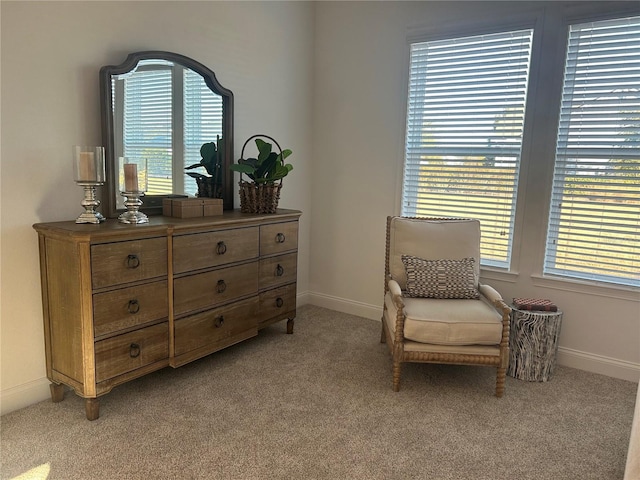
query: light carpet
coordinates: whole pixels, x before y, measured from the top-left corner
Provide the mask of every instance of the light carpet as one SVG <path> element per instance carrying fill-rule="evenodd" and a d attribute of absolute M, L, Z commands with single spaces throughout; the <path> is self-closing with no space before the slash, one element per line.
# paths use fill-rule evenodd
<path fill-rule="evenodd" d="M 69 391 L 58 405 L 45 401 L 1 417 L 1 479 L 10 479 L 30 471 L 33 478 L 62 479 L 471 479 L 580 479 L 616 480 L 623 476 L 637 384 L 560 366 L 548 383 L 525 382 L 507 376 L 505 397 L 494 397 L 495 368 L 412 364 L 404 366 L 400 393 L 392 392 L 391 358 L 386 345 L 379 343 L 380 323 L 310 305 L 299 308 L 293 335 L 285 335 L 285 321 L 266 328 L 257 337 L 178 369 L 168 368 L 121 386 L 101 398 L 100 419 L 90 423 L 84 417 L 84 401 Z"/>

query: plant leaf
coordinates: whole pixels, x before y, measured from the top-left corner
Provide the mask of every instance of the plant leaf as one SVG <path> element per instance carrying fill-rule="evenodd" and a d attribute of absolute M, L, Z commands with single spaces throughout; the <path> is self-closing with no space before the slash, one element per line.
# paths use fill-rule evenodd
<path fill-rule="evenodd" d="M 257 178 L 264 178 L 269 179 L 275 170 L 277 163 L 277 156 L 275 152 L 271 152 L 267 158 L 258 166 L 255 173 Z"/>
<path fill-rule="evenodd" d="M 272 145 L 266 142 L 259 138 L 256 138 L 255 142 L 259 152 L 258 158 L 258 162 L 261 163 L 268 158 L 270 154 L 272 149 Z"/>
<path fill-rule="evenodd" d="M 199 173 L 193 172 L 186 172 L 187 175 L 191 177 L 196 179 L 198 178 L 202 178 L 207 177 L 204 175 Z"/>

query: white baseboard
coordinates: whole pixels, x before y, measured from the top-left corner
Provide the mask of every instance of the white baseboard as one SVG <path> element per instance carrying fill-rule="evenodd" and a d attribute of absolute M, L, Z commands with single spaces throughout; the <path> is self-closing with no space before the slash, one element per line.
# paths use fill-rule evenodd
<path fill-rule="evenodd" d="M 636 382 L 640 382 L 640 364 L 576 350 L 563 347 L 558 347 L 557 364 L 604 375 L 620 379 Z"/>
<path fill-rule="evenodd" d="M 0 416 L 50 398 L 50 381 L 45 377 L 40 378 L 5 390 L 0 391 Z"/>
<path fill-rule="evenodd" d="M 313 305 L 322 307 L 353 315 L 355 315 L 374 320 L 380 321 L 382 316 L 382 306 L 373 305 L 328 295 L 315 293 L 308 293 L 308 303 Z"/>

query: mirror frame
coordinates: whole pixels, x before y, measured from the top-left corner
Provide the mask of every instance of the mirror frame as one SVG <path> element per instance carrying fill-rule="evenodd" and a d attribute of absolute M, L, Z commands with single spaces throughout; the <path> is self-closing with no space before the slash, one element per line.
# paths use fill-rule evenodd
<path fill-rule="evenodd" d="M 202 76 L 207 86 L 216 94 L 222 96 L 223 114 L 222 128 L 224 141 L 223 180 L 223 209 L 228 210 L 233 209 L 233 172 L 228 168 L 233 162 L 233 93 L 219 83 L 214 72 L 202 64 L 190 58 L 180 54 L 164 51 L 142 51 L 129 54 L 122 64 L 105 66 L 100 69 L 100 103 L 102 122 L 102 137 L 105 150 L 105 160 L 106 180 L 102 194 L 105 215 L 110 218 L 116 218 L 121 211 L 116 209 L 117 182 L 117 160 L 114 154 L 114 121 L 112 107 L 112 94 L 111 81 L 112 75 L 117 75 L 129 72 L 142 60 L 160 59 L 177 63 L 189 68 Z M 155 195 L 142 198 L 144 202 L 140 210 L 149 215 L 155 215 L 162 214 L 162 200 L 168 195 Z"/>

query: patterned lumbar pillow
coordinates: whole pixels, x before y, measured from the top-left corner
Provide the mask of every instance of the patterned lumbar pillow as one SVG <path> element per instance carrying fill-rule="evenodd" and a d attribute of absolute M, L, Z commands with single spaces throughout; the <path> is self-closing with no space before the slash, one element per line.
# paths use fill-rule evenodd
<path fill-rule="evenodd" d="M 448 299 L 479 299 L 479 293 L 477 289 L 474 270 L 475 258 L 466 258 L 459 260 L 442 259 L 434 260 L 426 260 L 415 256 L 403 255 L 402 260 L 406 270 L 407 280 L 406 295 L 410 297 L 418 297 Z"/>

